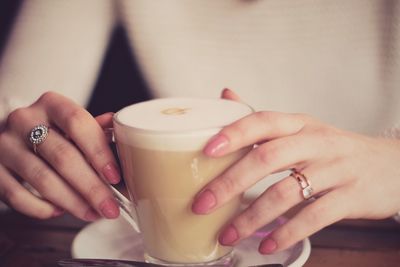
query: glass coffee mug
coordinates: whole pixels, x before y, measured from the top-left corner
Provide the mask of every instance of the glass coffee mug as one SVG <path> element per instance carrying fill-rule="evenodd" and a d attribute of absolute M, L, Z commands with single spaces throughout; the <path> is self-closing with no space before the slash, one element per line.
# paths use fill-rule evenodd
<path fill-rule="evenodd" d="M 211 158 L 204 155 L 202 151 L 207 141 L 225 126 L 251 113 L 252 109 L 245 104 L 221 99 L 165 98 L 143 102 L 126 107 L 114 115 L 114 136 L 125 182 L 132 201 L 129 201 L 114 189 L 116 195 L 121 205 L 123 215 L 143 237 L 146 261 L 167 265 L 208 265 L 230 262 L 233 248 L 220 245 L 218 241 L 218 234 L 224 225 L 237 214 L 240 206 L 240 195 L 209 215 L 196 215 L 190 209 L 195 196 L 205 185 L 246 154 L 250 148 L 240 150 L 220 158 Z"/>

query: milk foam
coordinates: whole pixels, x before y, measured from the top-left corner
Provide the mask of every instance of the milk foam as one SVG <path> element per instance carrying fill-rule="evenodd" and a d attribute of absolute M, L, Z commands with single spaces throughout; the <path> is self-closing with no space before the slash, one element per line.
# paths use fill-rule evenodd
<path fill-rule="evenodd" d="M 114 115 L 114 128 L 117 141 L 136 147 L 159 150 L 197 150 L 202 149 L 208 140 L 225 126 L 251 113 L 252 109 L 247 105 L 233 101 L 218 99 L 188 98 L 162 98 L 139 103 L 129 106 L 123 109 Z"/>

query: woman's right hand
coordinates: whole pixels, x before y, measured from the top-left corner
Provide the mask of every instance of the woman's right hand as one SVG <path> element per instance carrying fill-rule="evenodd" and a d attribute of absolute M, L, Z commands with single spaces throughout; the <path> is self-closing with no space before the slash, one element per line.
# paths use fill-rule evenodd
<path fill-rule="evenodd" d="M 119 209 L 111 191 L 105 183 L 109 182 L 114 184 L 120 182 L 120 177 L 116 162 L 100 124 L 111 124 L 112 114 L 105 114 L 95 119 L 83 108 L 65 97 L 53 92 L 46 92 L 37 101 L 28 107 L 15 110 L 9 114 L 5 125 L 0 133 L 0 198 L 16 210 L 29 216 L 45 219 L 60 215 L 64 210 L 83 220 L 92 221 L 102 216 L 108 218 L 115 218 L 119 216 Z M 32 128 L 42 123 L 50 127 L 47 139 L 37 146 L 37 154 L 34 153 L 28 136 Z M 38 192 L 40 196 L 33 194 L 22 185 L 25 181 Z"/>

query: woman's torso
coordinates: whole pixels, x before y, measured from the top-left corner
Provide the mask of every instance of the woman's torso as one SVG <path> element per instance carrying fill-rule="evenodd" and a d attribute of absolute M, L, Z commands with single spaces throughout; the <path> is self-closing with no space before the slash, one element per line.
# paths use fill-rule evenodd
<path fill-rule="evenodd" d="M 314 1 L 310 0 L 297 2 L 276 0 L 270 1 L 253 0 L 193 1 L 183 1 L 175 0 L 158 2 L 142 0 L 120 2 L 120 10 L 136 56 L 148 83 L 155 97 L 186 95 L 216 97 L 224 86 L 236 90 L 244 100 L 258 109 L 309 113 L 337 126 L 368 133 L 373 133 L 400 121 L 400 82 L 398 42 L 400 33 L 397 16 L 400 12 L 400 5 L 393 1 L 370 0 Z"/>

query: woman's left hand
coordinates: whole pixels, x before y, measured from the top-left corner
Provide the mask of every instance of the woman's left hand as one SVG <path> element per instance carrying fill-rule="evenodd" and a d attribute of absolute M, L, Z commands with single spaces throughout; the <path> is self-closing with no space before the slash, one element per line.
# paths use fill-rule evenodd
<path fill-rule="evenodd" d="M 369 137 L 335 128 L 303 114 L 291 114 L 265 111 L 254 113 L 222 129 L 218 135 L 211 139 L 204 149 L 204 153 L 211 157 L 219 157 L 253 144 L 259 144 L 242 159 L 208 184 L 196 197 L 192 207 L 193 212 L 200 214 L 209 214 L 234 197 L 242 193 L 269 174 L 291 169 L 303 174 L 311 183 L 316 200 L 308 203 L 293 217 L 276 229 L 261 242 L 259 248 L 260 253 L 267 254 L 283 250 L 330 224 L 345 218 L 355 218 L 378 219 L 389 217 L 400 211 L 400 160 L 400 140 Z M 234 245 L 298 204 L 305 200 L 299 183 L 293 176 L 288 176 L 270 187 L 224 228 L 218 238 L 222 245 Z M 225 98 L 238 99 L 230 92 L 224 91 Z"/>

